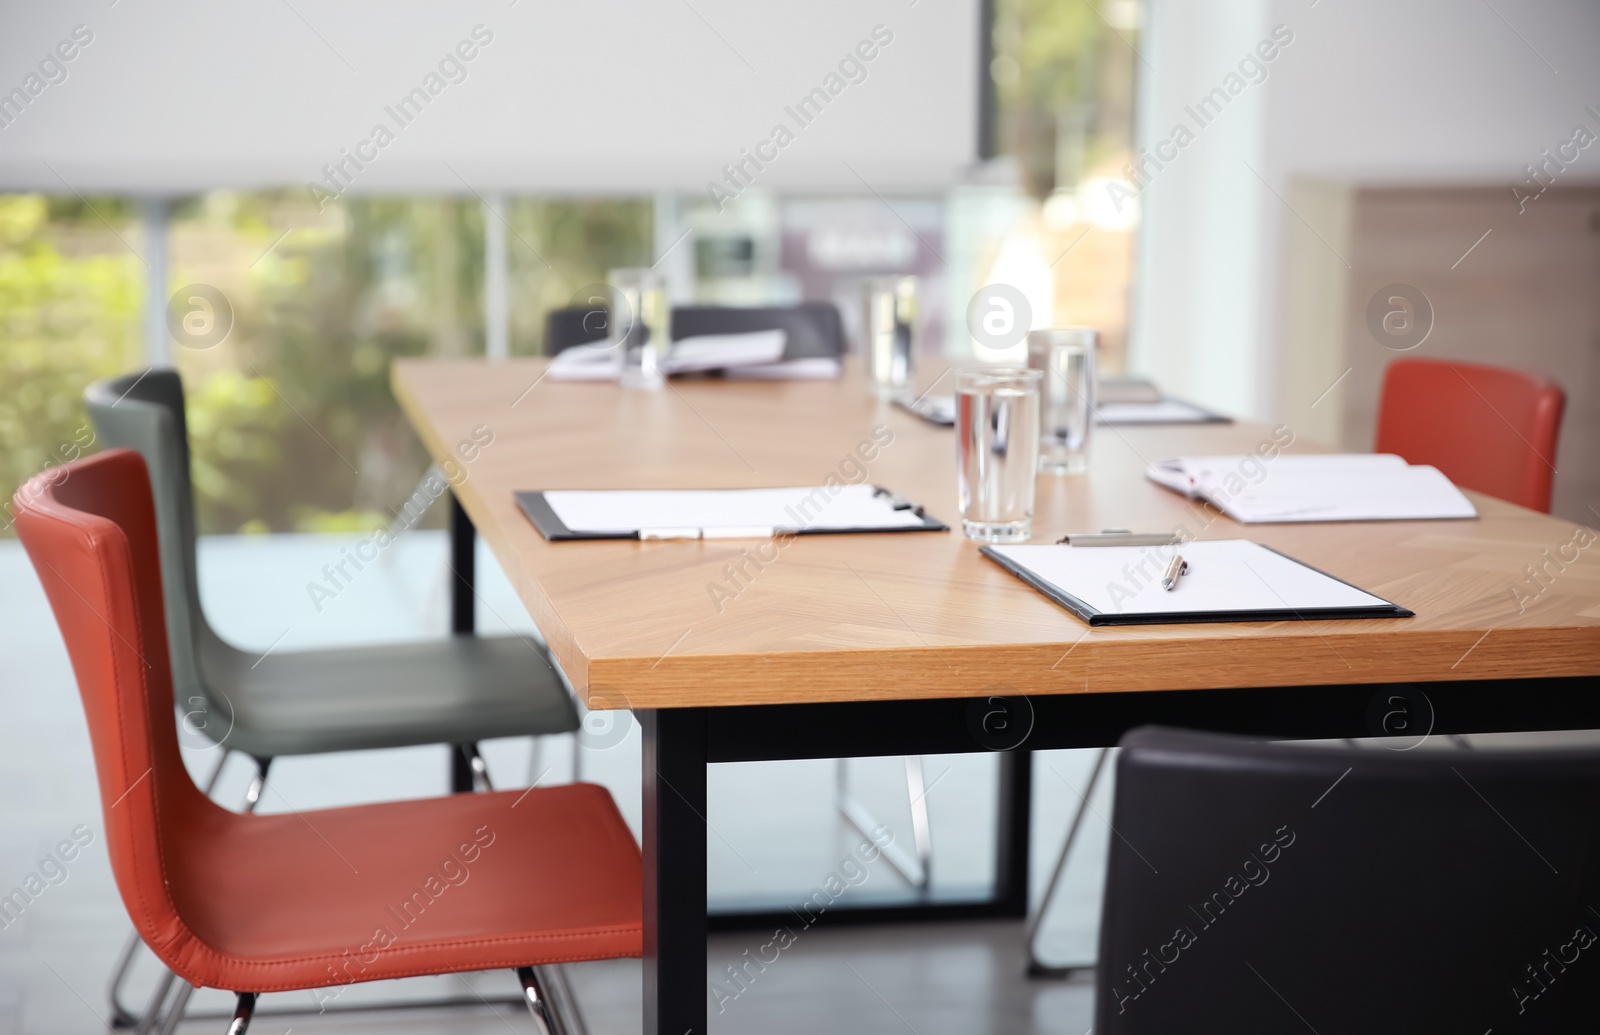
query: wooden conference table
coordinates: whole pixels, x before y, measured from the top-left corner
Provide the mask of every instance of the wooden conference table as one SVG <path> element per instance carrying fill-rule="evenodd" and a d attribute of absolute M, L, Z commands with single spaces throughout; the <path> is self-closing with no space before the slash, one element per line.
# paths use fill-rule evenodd
<path fill-rule="evenodd" d="M 547 361 L 398 360 L 392 387 L 432 457 L 456 465 L 457 526 L 457 629 L 471 629 L 471 526 L 482 534 L 579 694 L 594 708 L 632 708 L 644 733 L 645 1031 L 665 1035 L 706 1031 L 706 763 L 996 750 L 1002 755 L 995 891 L 979 900 L 925 902 L 916 915 L 1022 915 L 1026 909 L 1030 750 L 1113 745 L 1125 730 L 1148 722 L 1297 739 L 1600 727 L 1600 546 L 1587 549 L 1536 584 L 1526 574 L 1573 539 L 1575 525 L 1472 493 L 1478 521 L 1243 526 L 1145 480 L 1146 462 L 1177 454 L 1251 453 L 1275 431 L 1248 423 L 1097 428 L 1089 475 L 1039 478 L 1034 543 L 1101 527 L 1187 531 L 1201 538 L 1250 537 L 1416 611 L 1415 618 L 1090 628 L 985 558 L 958 532 L 797 537 L 780 548 L 762 541 L 546 542 L 514 504 L 516 489 L 794 486 L 866 480 L 906 496 L 957 529 L 953 433 L 871 398 L 855 365 L 837 382 L 676 381 L 657 393 L 543 379 Z M 897 915 L 877 906 L 857 918 Z M 1296 440 L 1288 452 L 1322 451 Z"/>

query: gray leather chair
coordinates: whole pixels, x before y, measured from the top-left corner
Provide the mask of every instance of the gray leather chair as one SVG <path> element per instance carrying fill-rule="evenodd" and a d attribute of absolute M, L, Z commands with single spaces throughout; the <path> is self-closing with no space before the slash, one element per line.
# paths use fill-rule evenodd
<path fill-rule="evenodd" d="M 276 757 L 430 744 L 452 745 L 465 752 L 481 784 L 488 779 L 475 743 L 492 738 L 567 733 L 579 728 L 574 703 L 542 647 L 528 638 L 457 635 L 439 641 L 312 651 L 269 650 L 263 657 L 234 647 L 212 630 L 201 608 L 197 584 L 196 534 L 183 389 L 178 373 L 169 369 L 151 369 L 92 384 L 85 391 L 85 404 L 103 446 L 133 448 L 145 458 L 154 491 L 164 597 L 174 679 L 180 711 L 204 716 L 187 724 L 222 745 L 217 774 L 228 752 L 243 752 L 255 761 L 257 771 L 244 807 L 253 809 L 261 793 L 268 764 Z M 136 1020 L 120 1002 L 119 990 L 138 945 L 136 936 L 126 949 L 111 983 L 112 1007 L 119 1023 Z"/>

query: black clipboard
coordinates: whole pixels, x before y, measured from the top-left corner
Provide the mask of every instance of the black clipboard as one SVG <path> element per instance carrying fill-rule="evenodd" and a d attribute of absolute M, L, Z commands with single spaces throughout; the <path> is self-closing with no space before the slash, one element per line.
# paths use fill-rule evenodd
<path fill-rule="evenodd" d="M 1288 606 L 1263 610 L 1121 614 L 1100 611 L 1019 563 L 998 553 L 991 546 L 982 546 L 981 553 L 1050 599 L 1073 613 L 1092 627 L 1123 625 L 1138 625 L 1281 621 L 1290 620 L 1415 617 L 1413 611 L 1387 601 L 1381 606 L 1294 609 Z M 1263 548 L 1331 580 L 1374 596 L 1368 591 L 1263 544 L 1256 544 Z"/>
<path fill-rule="evenodd" d="M 545 497 L 545 490 L 516 491 L 514 497 L 520 509 L 541 534 L 550 541 L 609 540 L 637 540 L 642 538 L 639 530 L 595 532 L 570 529 L 556 513 Z M 775 527 L 774 531 L 797 535 L 890 533 L 937 531 L 949 531 L 948 526 L 927 513 L 924 508 L 882 487 L 873 485 L 874 495 L 885 497 L 895 510 L 908 510 L 920 519 L 920 524 L 890 527 L 836 527 L 798 528 Z"/>

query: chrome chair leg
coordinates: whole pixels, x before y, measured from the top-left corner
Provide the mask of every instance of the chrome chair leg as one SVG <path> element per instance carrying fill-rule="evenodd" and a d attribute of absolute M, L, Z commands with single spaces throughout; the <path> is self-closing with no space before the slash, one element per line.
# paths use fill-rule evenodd
<path fill-rule="evenodd" d="M 258 805 L 264 789 L 267 774 L 272 758 L 254 758 L 256 772 L 247 789 L 245 800 L 240 811 L 246 813 L 253 813 Z"/>
<path fill-rule="evenodd" d="M 555 1022 L 552 1005 L 547 998 L 532 967 L 520 967 L 515 971 L 523 990 L 524 1000 L 538 1028 L 539 1035 L 563 1035 Z"/>
<path fill-rule="evenodd" d="M 473 778 L 474 790 L 479 791 L 492 791 L 493 787 L 490 781 L 487 765 L 481 754 L 477 742 L 461 745 L 460 749 L 465 756 Z"/>
<path fill-rule="evenodd" d="M 155 1035 L 171 1035 L 182 1018 L 196 986 L 180 981 L 178 990 L 156 1030 Z"/>
<path fill-rule="evenodd" d="M 136 1035 L 150 1035 L 155 1026 L 164 1015 L 167 1002 L 172 988 L 177 979 L 175 974 L 165 970 L 157 980 L 157 984 L 150 1001 L 144 1012 L 136 1019 L 138 1026 Z"/>
<path fill-rule="evenodd" d="M 1064 966 L 1053 966 L 1042 963 L 1037 954 L 1036 939 L 1047 911 L 1065 871 L 1075 841 L 1080 831 L 1083 819 L 1110 752 L 1109 748 L 1100 748 L 1097 752 L 1087 785 L 1069 825 L 1064 845 L 1037 908 L 1027 921 L 1025 928 L 1025 943 L 1029 976 L 1064 976 L 1079 970 L 1093 969 L 1093 963 Z"/>
<path fill-rule="evenodd" d="M 903 878 L 920 892 L 928 889 L 931 876 L 931 831 L 928 820 L 920 756 L 907 756 L 906 763 L 908 793 L 912 814 L 914 852 L 908 852 L 900 843 L 892 842 L 881 847 L 882 855 Z M 863 836 L 873 840 L 872 830 L 880 825 L 877 819 L 849 789 L 848 759 L 838 759 L 836 769 L 836 804 L 841 814 Z"/>
<path fill-rule="evenodd" d="M 552 964 L 535 968 L 536 974 L 549 995 L 550 1004 L 558 1025 L 558 1035 L 589 1035 L 577 999 L 570 982 L 566 966 L 561 964 Z"/>
<path fill-rule="evenodd" d="M 236 1009 L 226 1035 L 245 1035 L 253 1014 L 257 998 L 256 993 L 239 993 Z"/>
<path fill-rule="evenodd" d="M 926 797 L 928 790 L 926 785 L 922 757 L 918 755 L 909 755 L 904 758 L 908 793 L 910 800 L 914 847 L 923 877 L 922 887 L 927 887 L 931 881 L 932 846 L 931 841 L 931 824 Z"/>

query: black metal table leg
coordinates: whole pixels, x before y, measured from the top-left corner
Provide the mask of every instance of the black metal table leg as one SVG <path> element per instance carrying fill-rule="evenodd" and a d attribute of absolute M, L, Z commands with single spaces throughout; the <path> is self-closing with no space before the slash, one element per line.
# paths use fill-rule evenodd
<path fill-rule="evenodd" d="M 1000 760 L 996 836 L 995 906 L 999 916 L 1021 918 L 1026 916 L 1028 907 L 1031 817 L 1032 755 L 1029 750 L 1017 749 L 1002 754 Z"/>
<path fill-rule="evenodd" d="M 450 493 L 450 565 L 455 577 L 451 581 L 451 630 L 454 635 L 475 635 L 475 528 L 456 496 Z M 475 787 L 469 758 L 460 746 L 452 745 L 450 752 L 450 781 L 452 793 L 471 793 Z"/>
<path fill-rule="evenodd" d="M 642 766 L 644 916 L 644 1030 L 647 1035 L 705 1035 L 707 1028 L 706 962 L 707 958 L 706 790 L 707 744 L 706 716 L 702 709 L 639 710 L 637 714 L 643 735 Z"/>
<path fill-rule="evenodd" d="M 451 566 L 456 577 L 452 581 L 452 632 L 456 634 L 475 634 L 475 551 L 476 529 L 453 492 L 450 497 L 450 514 Z"/>

